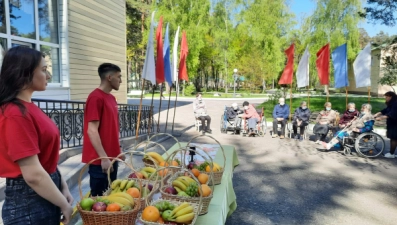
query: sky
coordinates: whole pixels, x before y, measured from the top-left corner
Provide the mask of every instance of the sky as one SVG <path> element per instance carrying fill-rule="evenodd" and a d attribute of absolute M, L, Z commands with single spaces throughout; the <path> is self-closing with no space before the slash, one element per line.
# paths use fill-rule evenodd
<path fill-rule="evenodd" d="M 297 18 L 301 18 L 303 15 L 308 16 L 310 16 L 313 12 L 314 11 L 316 6 L 315 1 L 311 0 L 291 0 L 291 4 L 290 9 L 291 7 L 292 12 L 294 12 Z M 372 22 L 368 23 L 369 22 L 365 21 L 358 25 L 366 30 L 370 37 L 372 37 L 379 33 L 380 31 L 384 31 L 384 32 L 389 34 L 390 35 L 396 35 L 397 33 L 397 26 L 392 27 L 388 27 L 383 25 L 377 24 L 373 24 Z"/>

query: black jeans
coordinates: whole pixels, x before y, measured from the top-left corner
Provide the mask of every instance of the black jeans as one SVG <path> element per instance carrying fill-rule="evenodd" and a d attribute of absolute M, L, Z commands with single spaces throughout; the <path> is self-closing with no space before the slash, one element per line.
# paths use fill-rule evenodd
<path fill-rule="evenodd" d="M 273 123 L 273 134 L 278 134 L 277 130 L 278 126 L 278 124 L 281 124 L 281 135 L 284 136 L 285 134 L 285 128 L 287 120 L 285 119 L 281 121 L 278 121 L 278 120 L 274 118 Z"/>
<path fill-rule="evenodd" d="M 202 128 L 203 131 L 210 130 L 211 117 L 207 115 L 208 116 L 201 116 L 197 118 L 200 120 L 201 120 Z M 207 123 L 204 122 L 207 121 Z"/>
<path fill-rule="evenodd" d="M 89 169 L 88 172 L 90 176 L 90 182 L 91 196 L 102 196 L 105 191 L 109 188 L 108 178 L 107 173 L 102 172 L 102 168 L 101 165 L 89 165 Z M 118 164 L 117 160 L 113 165 L 113 172 L 110 173 L 110 177 L 111 181 L 113 181 L 117 179 Z"/>
<path fill-rule="evenodd" d="M 6 178 L 5 201 L 2 210 L 2 218 L 4 225 L 60 225 L 61 213 L 60 208 L 40 196 L 28 185 L 22 177 L 18 178 Z M 61 177 L 59 171 L 49 175 L 58 188 L 61 189 Z"/>
<path fill-rule="evenodd" d="M 302 122 L 300 126 L 299 125 L 300 131 L 300 135 L 303 135 L 305 130 L 305 128 L 308 124 L 306 122 Z M 298 125 L 296 121 L 294 121 L 293 124 L 293 130 L 295 136 L 297 134 L 298 126 Z"/>

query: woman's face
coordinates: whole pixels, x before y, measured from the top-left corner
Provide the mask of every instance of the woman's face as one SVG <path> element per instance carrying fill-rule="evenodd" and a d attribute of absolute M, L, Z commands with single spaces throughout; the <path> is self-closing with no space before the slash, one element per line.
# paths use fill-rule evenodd
<path fill-rule="evenodd" d="M 349 105 L 349 108 L 347 108 L 351 111 L 355 111 L 355 106 L 353 105 Z"/>
<path fill-rule="evenodd" d="M 386 103 L 387 101 L 388 103 L 391 99 L 391 96 L 385 96 Z"/>
<path fill-rule="evenodd" d="M 301 108 L 307 108 L 307 104 L 306 103 L 302 103 L 304 104 L 301 104 Z"/>
<path fill-rule="evenodd" d="M 39 62 L 39 66 L 34 70 L 32 84 L 31 89 L 33 89 L 33 91 L 42 91 L 46 90 L 46 88 L 49 78 L 50 80 L 50 75 L 47 71 L 47 64 L 44 58 L 42 58 L 40 64 Z"/>

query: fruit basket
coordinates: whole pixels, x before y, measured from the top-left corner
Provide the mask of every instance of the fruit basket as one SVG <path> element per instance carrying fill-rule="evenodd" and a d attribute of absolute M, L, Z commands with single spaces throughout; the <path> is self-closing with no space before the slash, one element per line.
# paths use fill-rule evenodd
<path fill-rule="evenodd" d="M 197 169 L 190 170 L 186 168 L 181 168 L 180 170 L 172 175 L 167 183 L 161 182 L 160 191 L 163 199 L 171 200 L 184 201 L 193 203 L 197 203 L 202 200 L 202 205 L 199 212 L 199 215 L 207 214 L 209 205 L 213 196 L 214 188 L 213 176 L 214 176 L 212 172 L 208 173 L 211 175 L 203 174 L 199 173 Z M 175 157 L 178 153 L 182 153 L 186 158 L 186 153 L 190 151 L 194 151 L 196 154 L 200 155 L 207 160 L 207 158 L 200 153 L 194 150 L 188 150 L 186 148 L 182 148 L 177 150 L 172 153 L 170 157 Z M 211 163 L 212 163 L 212 159 L 207 155 Z M 208 186 L 208 183 L 212 183 L 212 187 Z"/>
<path fill-rule="evenodd" d="M 91 161 L 85 165 L 80 172 L 78 183 L 79 192 L 81 201 L 77 202 L 77 209 L 81 216 L 84 225 L 97 225 L 101 224 L 112 225 L 134 225 L 136 220 L 138 216 L 139 209 L 141 208 L 141 201 L 135 201 L 132 197 L 125 193 L 113 193 L 107 196 L 93 197 L 84 198 L 83 195 L 81 185 L 81 181 L 85 170 L 89 165 L 98 160 L 105 159 L 111 159 L 119 161 L 124 163 L 133 170 L 132 166 L 125 162 L 117 158 L 104 157 L 100 157 Z"/>
<path fill-rule="evenodd" d="M 147 151 L 149 144 L 153 138 L 164 135 L 173 138 L 176 142 L 181 149 L 181 145 L 177 138 L 170 134 L 166 133 L 159 133 L 154 135 L 148 140 L 148 141 L 144 149 L 145 155 L 143 159 L 143 161 L 145 164 L 145 166 L 153 167 L 157 165 L 161 167 L 173 166 L 169 168 L 169 172 L 173 173 L 179 170 L 180 165 L 181 167 L 181 162 L 177 161 L 166 161 L 162 156 L 155 152 L 151 152 Z M 168 158 L 168 154 L 164 147 L 163 149 L 167 156 Z M 151 158 L 147 156 L 151 156 L 153 158 Z"/>
<path fill-rule="evenodd" d="M 147 204 L 149 205 L 139 215 L 139 220 L 145 225 L 159 225 L 167 223 L 183 225 L 195 225 L 199 212 L 200 204 L 195 203 L 172 200 L 159 199 L 157 200 Z"/>
<path fill-rule="evenodd" d="M 158 173 L 156 169 L 152 168 L 136 169 L 130 164 L 132 171 L 130 175 L 126 178 L 122 179 L 118 179 L 110 183 L 110 170 L 108 170 L 108 180 L 110 184 L 108 190 L 104 194 L 105 196 L 111 194 L 115 192 L 125 192 L 129 194 L 133 197 L 135 201 L 139 201 L 141 206 L 140 211 L 146 206 L 146 199 L 151 200 L 154 194 L 160 186 L 160 181 L 158 177 L 154 175 Z M 118 158 L 124 155 L 131 154 L 131 159 L 133 154 L 143 154 L 143 152 L 135 151 L 128 151 L 130 152 L 121 153 Z M 147 169 L 145 176 L 140 176 L 132 177 L 131 174 L 137 174 L 144 173 Z M 141 184 L 141 187 L 136 184 Z M 112 161 L 112 165 L 113 163 L 116 161 Z M 151 172 L 150 174 L 149 169 Z"/>
<path fill-rule="evenodd" d="M 214 137 L 207 135 L 199 135 L 194 137 L 188 142 L 187 146 L 190 146 L 191 142 L 197 138 L 201 137 L 205 137 L 213 139 L 220 147 L 222 151 L 223 159 L 223 167 L 219 166 L 217 163 L 213 162 L 212 169 L 210 165 L 208 167 L 207 165 L 204 171 L 204 167 L 200 172 L 210 175 L 210 172 L 213 172 L 214 178 L 213 176 L 214 184 L 216 185 L 221 184 L 223 174 L 225 166 L 226 160 L 225 152 L 223 147 L 220 143 L 220 142 L 215 139 Z M 208 184 L 211 185 L 211 183 Z"/>

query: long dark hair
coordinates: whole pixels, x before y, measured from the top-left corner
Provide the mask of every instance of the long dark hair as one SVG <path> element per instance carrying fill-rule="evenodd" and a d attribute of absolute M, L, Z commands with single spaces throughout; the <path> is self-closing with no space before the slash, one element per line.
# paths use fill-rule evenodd
<path fill-rule="evenodd" d="M 397 102 L 397 96 L 395 92 L 390 91 L 388 92 L 387 92 L 383 95 L 386 96 L 391 97 L 390 101 L 385 103 L 387 104 L 385 105 L 389 106 L 395 102 Z"/>
<path fill-rule="evenodd" d="M 23 104 L 17 99 L 17 94 L 32 83 L 34 72 L 39 65 L 42 59 L 43 55 L 42 53 L 36 50 L 27 47 L 21 46 L 10 48 L 5 54 L 1 68 L 0 77 L 0 104 L 1 112 L 4 113 L 5 107 L 10 103 L 16 104 L 23 114 L 25 112 L 25 108 Z"/>

